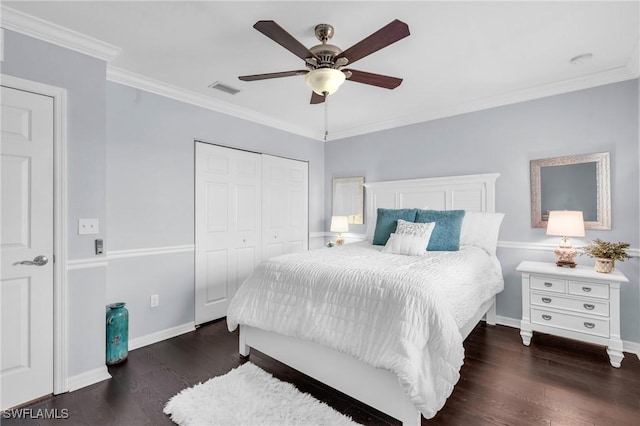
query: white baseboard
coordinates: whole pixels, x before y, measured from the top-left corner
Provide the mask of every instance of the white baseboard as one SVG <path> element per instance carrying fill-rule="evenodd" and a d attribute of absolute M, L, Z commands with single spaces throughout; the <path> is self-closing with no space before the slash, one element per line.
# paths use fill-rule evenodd
<path fill-rule="evenodd" d="M 500 325 L 507 326 L 514 328 L 520 328 L 520 320 L 514 318 L 502 316 L 496 316 L 496 323 Z M 623 351 L 629 353 L 635 354 L 640 361 L 640 343 L 628 341 L 623 341 Z"/>
<path fill-rule="evenodd" d="M 640 361 L 640 343 L 627 341 L 623 341 L 623 350 L 624 352 L 635 353 L 635 354 L 638 358 Z"/>
<path fill-rule="evenodd" d="M 496 318 L 496 323 L 500 325 L 508 326 L 514 328 L 520 328 L 520 320 L 514 318 L 497 315 Z"/>
<path fill-rule="evenodd" d="M 128 349 L 133 350 L 146 346 L 183 334 L 196 330 L 194 322 L 190 322 L 181 325 L 156 332 L 135 338 L 129 340 Z"/>
<path fill-rule="evenodd" d="M 67 381 L 69 392 L 74 391 L 86 387 L 104 380 L 110 379 L 111 377 L 106 366 L 103 366 L 74 376 L 69 377 Z"/>

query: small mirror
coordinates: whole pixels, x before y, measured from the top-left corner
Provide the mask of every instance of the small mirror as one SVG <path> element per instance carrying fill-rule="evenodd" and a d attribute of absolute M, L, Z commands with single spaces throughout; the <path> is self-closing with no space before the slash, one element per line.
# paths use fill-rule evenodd
<path fill-rule="evenodd" d="M 364 224 L 364 217 L 363 213 L 364 209 L 364 177 L 354 177 L 352 178 L 341 178 L 333 179 L 333 185 L 332 216 L 347 216 L 350 224 Z"/>
<path fill-rule="evenodd" d="M 606 230 L 611 229 L 610 194 L 609 153 L 597 153 L 583 155 L 558 157 L 536 160 L 532 160 L 530 164 L 531 188 L 531 207 L 532 227 L 544 228 L 547 224 L 548 212 L 554 210 L 578 210 L 583 212 L 586 229 L 599 229 Z"/>

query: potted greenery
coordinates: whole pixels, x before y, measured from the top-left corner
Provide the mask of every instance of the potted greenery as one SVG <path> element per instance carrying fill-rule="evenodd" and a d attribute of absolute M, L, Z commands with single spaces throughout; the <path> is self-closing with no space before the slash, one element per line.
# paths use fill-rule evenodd
<path fill-rule="evenodd" d="M 615 260 L 623 261 L 629 258 L 626 250 L 630 245 L 629 243 L 617 242 L 619 243 L 606 242 L 600 239 L 595 239 L 582 248 L 582 252 L 588 256 L 595 259 L 595 272 L 608 273 L 613 272 Z"/>

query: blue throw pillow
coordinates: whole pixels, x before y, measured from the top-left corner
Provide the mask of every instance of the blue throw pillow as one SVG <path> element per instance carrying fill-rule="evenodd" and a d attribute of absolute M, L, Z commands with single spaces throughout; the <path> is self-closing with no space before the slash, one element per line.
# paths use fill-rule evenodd
<path fill-rule="evenodd" d="M 434 222 L 436 223 L 427 247 L 427 251 L 458 251 L 460 244 L 460 233 L 463 219 L 465 214 L 465 210 L 451 210 L 447 211 L 427 210 L 418 210 L 416 216 L 415 222 L 422 223 Z"/>
<path fill-rule="evenodd" d="M 398 218 L 410 222 L 415 222 L 417 209 L 391 209 L 377 208 L 377 217 L 376 226 L 373 239 L 373 245 L 385 245 L 387 242 L 390 236 L 396 229 Z"/>

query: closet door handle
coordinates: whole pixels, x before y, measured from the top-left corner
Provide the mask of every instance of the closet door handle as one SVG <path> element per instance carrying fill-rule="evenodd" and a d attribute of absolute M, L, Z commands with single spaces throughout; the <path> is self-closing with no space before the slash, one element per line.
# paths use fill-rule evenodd
<path fill-rule="evenodd" d="M 584 322 L 584 326 L 589 329 L 593 329 L 595 326 L 595 324 L 590 322 Z"/>
<path fill-rule="evenodd" d="M 552 316 L 550 315 L 543 314 L 542 316 L 542 320 L 543 319 L 547 321 L 551 320 L 552 318 Z"/>
<path fill-rule="evenodd" d="M 588 304 L 586 303 L 582 305 L 584 306 L 584 308 L 588 310 L 593 310 L 595 307 L 596 306 L 592 304 Z"/>
<path fill-rule="evenodd" d="M 549 303 L 553 300 L 552 299 L 547 297 L 543 297 L 542 300 L 545 303 Z"/>

